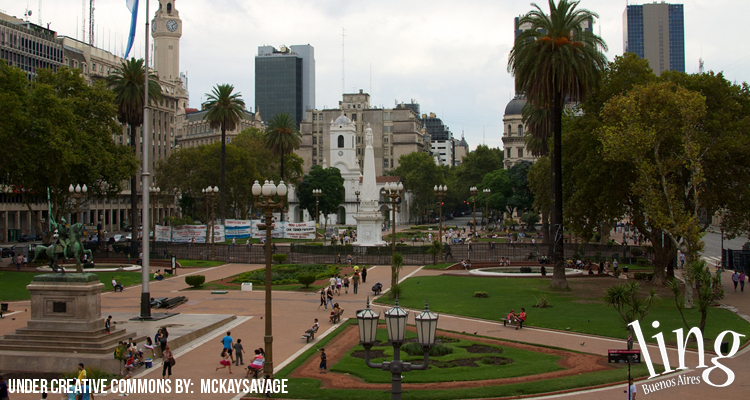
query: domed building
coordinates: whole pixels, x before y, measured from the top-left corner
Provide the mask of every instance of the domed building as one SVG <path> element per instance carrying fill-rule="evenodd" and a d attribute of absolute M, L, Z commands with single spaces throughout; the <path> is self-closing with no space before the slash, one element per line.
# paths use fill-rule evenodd
<path fill-rule="evenodd" d="M 521 95 L 516 95 L 506 106 L 503 119 L 504 128 L 502 137 L 504 152 L 504 168 L 509 169 L 517 163 L 524 160 L 532 162 L 535 162 L 537 158 L 527 151 L 524 138 L 525 128 L 522 119 L 522 112 L 526 102 L 525 96 Z"/>

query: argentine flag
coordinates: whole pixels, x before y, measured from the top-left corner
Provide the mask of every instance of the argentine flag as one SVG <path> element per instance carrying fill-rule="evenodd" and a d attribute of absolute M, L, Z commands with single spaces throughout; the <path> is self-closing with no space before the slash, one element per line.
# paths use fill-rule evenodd
<path fill-rule="evenodd" d="M 126 5 L 132 14 L 131 21 L 131 25 L 128 37 L 128 41 L 125 54 L 123 59 L 127 60 L 130 51 L 132 47 L 135 36 L 136 28 L 138 5 L 139 0 L 126 0 Z"/>

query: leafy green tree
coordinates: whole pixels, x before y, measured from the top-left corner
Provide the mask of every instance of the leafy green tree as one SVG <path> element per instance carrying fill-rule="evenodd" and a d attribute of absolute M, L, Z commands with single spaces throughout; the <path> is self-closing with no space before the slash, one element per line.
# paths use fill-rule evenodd
<path fill-rule="evenodd" d="M 429 154 L 422 152 L 415 152 L 403 155 L 399 159 L 399 167 L 393 170 L 392 174 L 401 177 L 406 191 L 411 191 L 415 199 L 411 203 L 411 213 L 418 216 L 422 215 L 425 210 L 434 208 L 434 186 L 439 185 L 443 183 L 443 177 L 441 171 L 435 163 L 434 158 Z"/>
<path fill-rule="evenodd" d="M 563 227 L 562 157 L 561 153 L 562 123 L 563 108 L 566 100 L 582 100 L 590 90 L 599 84 L 606 60 L 601 50 L 606 48 L 604 41 L 594 34 L 583 29 L 582 25 L 599 16 L 585 9 L 576 9 L 579 3 L 575 1 L 561 0 L 556 4 L 553 0 L 548 0 L 549 15 L 545 14 L 537 4 L 531 4 L 536 9 L 531 11 L 519 19 L 518 26 L 527 25 L 528 29 L 517 37 L 509 58 L 508 69 L 514 74 L 517 89 L 525 92 L 530 102 L 541 108 L 549 108 L 551 129 L 554 139 L 552 165 L 554 176 L 554 205 L 553 220 L 556 227 Z M 555 235 L 554 258 L 555 263 L 551 286 L 558 288 L 568 287 L 564 272 L 564 252 L 562 235 Z"/>
<path fill-rule="evenodd" d="M 485 189 L 490 189 L 491 191 L 488 200 L 488 208 L 491 210 L 505 210 L 509 200 L 513 192 L 511 182 L 508 176 L 508 171 L 504 169 L 498 169 L 484 175 L 478 187 L 480 193 Z"/>
<path fill-rule="evenodd" d="M 447 188 L 449 191 L 454 190 L 459 198 L 466 198 L 469 194 L 470 187 L 475 186 L 480 183 L 486 174 L 502 168 L 503 154 L 502 150 L 498 148 L 490 148 L 484 145 L 479 145 L 475 150 L 467 154 L 463 159 L 461 165 L 455 168 L 455 182 Z"/>
<path fill-rule="evenodd" d="M 553 178 L 552 171 L 549 167 L 549 142 L 552 135 L 549 108 L 537 107 L 533 103 L 527 102 L 522 111 L 522 116 L 526 131 L 524 138 L 527 150 L 533 155 L 537 157 L 544 157 L 547 165 L 546 171 L 548 176 L 546 180 L 540 181 L 537 183 L 544 183 L 551 187 L 545 189 L 537 186 L 537 191 L 531 190 L 535 197 L 534 205 L 542 217 L 542 231 L 544 235 L 544 241 L 550 243 L 549 218 L 553 199 L 551 197 L 554 190 L 552 186 Z M 547 196 L 543 199 L 535 199 L 539 195 Z M 551 246 L 550 253 L 554 253 L 554 248 Z"/>
<path fill-rule="evenodd" d="M 508 171 L 508 176 L 511 186 L 511 195 L 508 200 L 507 209 L 512 214 L 515 210 L 526 211 L 531 209 L 533 205 L 534 199 L 533 193 L 529 190 L 528 174 L 531 167 L 532 163 L 528 161 L 521 161 L 512 166 Z"/>
<path fill-rule="evenodd" d="M 549 222 L 548 218 L 551 205 L 551 188 L 550 161 L 548 156 L 540 156 L 537 160 L 530 168 L 528 174 L 528 179 L 529 189 L 532 193 L 534 197 L 533 208 L 536 212 L 542 214 L 542 231 L 544 235 L 544 242 L 549 242 Z"/>
<path fill-rule="evenodd" d="M 706 114 L 706 97 L 669 82 L 662 82 L 635 87 L 626 94 L 615 97 L 608 101 L 603 111 L 604 124 L 600 130 L 605 158 L 612 161 L 625 163 L 633 166 L 636 176 L 629 186 L 630 191 L 639 198 L 641 208 L 651 226 L 664 232 L 674 248 L 682 243 L 690 259 L 696 259 L 702 247 L 700 223 L 701 201 L 701 191 L 705 181 L 704 160 L 708 149 L 703 141 L 698 127 Z M 659 268 L 654 277 L 656 282 L 664 283 L 663 269 Z"/>
<path fill-rule="evenodd" d="M 318 210 L 325 216 L 336 213 L 345 199 L 344 179 L 342 178 L 339 170 L 334 167 L 324 169 L 320 166 L 316 165 L 306 174 L 298 186 L 297 195 L 299 199 L 300 205 L 303 209 L 307 210 L 309 214 L 315 216 L 315 220 L 318 221 L 318 217 L 315 213 L 316 209 L 316 198 L 313 196 L 312 189 L 319 189 L 323 192 L 319 199 Z"/>
<path fill-rule="evenodd" d="M 130 143 L 134 155 L 137 155 L 137 147 L 139 142 L 136 138 L 136 129 L 143 124 L 144 115 L 145 95 L 144 91 L 145 85 L 146 70 L 143 59 L 132 58 L 122 62 L 119 68 L 115 69 L 113 73 L 107 77 L 107 84 L 115 92 L 115 101 L 118 111 L 117 119 L 122 123 L 127 125 L 129 129 Z M 134 227 L 138 226 L 137 218 L 138 196 L 137 192 L 138 184 L 138 178 L 135 170 L 131 178 L 131 202 L 130 225 Z M 149 84 L 148 91 L 150 105 L 162 99 L 161 88 L 158 82 L 158 78 L 154 73 L 149 73 Z"/>
<path fill-rule="evenodd" d="M 0 138 L 5 139 L 2 153 L 5 157 L 0 162 L 2 172 L 1 183 L 13 188 L 29 211 L 38 233 L 44 231 L 37 212 L 32 212 L 32 206 L 45 201 L 49 192 L 52 213 L 57 218 L 73 211 L 73 203 L 69 198 L 68 186 L 72 183 L 89 186 L 88 199 L 98 199 L 117 196 L 122 189 L 122 182 L 136 170 L 137 161 L 126 147 L 115 144 L 113 137 L 123 132 L 116 121 L 117 111 L 114 105 L 114 95 L 102 84 L 88 86 L 78 72 L 64 67 L 54 73 L 50 70 L 39 69 L 36 81 L 29 83 L 21 69 L 7 66 L 4 61 L 0 61 L 0 98 L 3 102 L 0 121 Z"/>
<path fill-rule="evenodd" d="M 240 120 L 245 108 L 245 103 L 240 93 L 232 93 L 235 87 L 230 84 L 218 84 L 213 89 L 212 93 L 207 94 L 207 100 L 203 105 L 203 109 L 209 111 L 203 116 L 213 129 L 221 128 L 220 181 L 220 205 L 221 219 L 222 225 L 225 221 L 226 211 L 226 163 L 226 131 L 235 129 Z"/>

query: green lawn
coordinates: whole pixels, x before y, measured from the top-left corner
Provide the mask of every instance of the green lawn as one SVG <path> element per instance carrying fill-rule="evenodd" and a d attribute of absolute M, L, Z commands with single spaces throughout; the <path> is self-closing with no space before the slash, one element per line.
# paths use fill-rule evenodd
<path fill-rule="evenodd" d="M 424 269 L 440 270 L 443 269 L 447 268 L 447 267 L 455 264 L 455 262 L 451 262 L 447 263 L 442 263 L 432 264 L 430 263 L 424 266 Z"/>
<path fill-rule="evenodd" d="M 586 387 L 615 382 L 624 382 L 627 378 L 627 367 L 618 365 L 611 370 L 547 380 L 507 385 L 447 390 L 411 390 L 407 395 L 409 399 L 426 400 L 444 400 L 474 398 L 491 398 L 544 393 L 553 391 Z M 294 378 L 294 385 L 289 385 L 289 393 L 284 395 L 285 398 L 347 400 L 364 398 L 382 400 L 390 399 L 391 395 L 389 391 L 321 388 L 319 380 L 307 378 Z M 309 359 L 319 357 L 318 349 L 325 346 L 348 326 L 356 321 L 345 323 L 330 335 L 322 339 L 280 371 L 275 377 L 279 379 L 289 378 L 293 371 Z M 389 381 L 390 373 L 367 367 L 361 358 L 358 363 L 352 364 L 357 376 L 370 375 L 383 375 L 376 377 L 377 381 Z M 430 373 L 431 370 L 406 373 L 403 383 L 416 382 L 423 380 L 417 375 Z M 637 377 L 649 375 L 644 363 L 632 367 L 632 376 Z M 333 367 L 334 369 L 343 368 L 343 359 Z M 456 372 L 443 380 L 455 380 L 454 376 L 460 374 Z M 257 394 L 248 394 L 249 397 L 264 397 Z"/>
<path fill-rule="evenodd" d="M 181 259 L 177 260 L 182 267 L 213 267 L 223 265 L 227 262 L 219 261 L 194 260 L 193 260 Z"/>
<path fill-rule="evenodd" d="M 613 307 L 604 305 L 601 299 L 607 286 L 624 282 L 606 278 L 590 279 L 570 279 L 571 291 L 553 291 L 549 289 L 549 280 L 532 278 L 496 278 L 435 276 L 409 278 L 401 284 L 404 293 L 400 299 L 401 306 L 417 309 L 421 309 L 427 297 L 432 311 L 494 320 L 498 320 L 512 309 L 518 311 L 524 306 L 528 314 L 526 325 L 626 339 L 627 333 L 620 317 Z M 664 331 L 665 341 L 675 343 L 675 335 L 671 332 L 684 326 L 671 295 L 665 295 L 641 324 L 645 338 L 652 342 L 651 336 Z M 729 330 L 742 333 L 750 330 L 750 324 L 726 309 L 712 308 L 708 312 L 705 337 L 713 339 L 722 331 Z M 691 327 L 699 325 L 700 315 L 697 309 L 685 310 L 687 322 Z M 546 294 L 551 307 L 542 309 L 533 308 L 541 294 Z M 476 291 L 483 291 L 489 293 L 489 298 L 476 298 L 471 295 Z M 378 298 L 379 303 L 393 303 L 387 296 Z M 661 321 L 660 329 L 653 329 L 651 323 L 656 320 Z"/>
<path fill-rule="evenodd" d="M 32 281 L 33 277 L 41 274 L 37 272 L 32 273 L 28 272 L 22 272 L 0 271 L 0 300 L 5 301 L 29 300 L 30 296 L 26 286 Z M 112 277 L 116 277 L 117 281 L 126 287 L 141 283 L 141 272 L 129 272 L 120 271 L 116 272 L 100 272 L 96 273 L 101 281 L 105 286 L 104 290 L 112 290 L 111 282 Z M 153 274 L 149 274 L 149 279 L 153 281 Z"/>
<path fill-rule="evenodd" d="M 427 370 L 405 374 L 404 382 L 413 383 L 420 383 L 450 381 L 468 381 L 505 378 L 538 374 L 565 369 L 557 364 L 561 357 L 509 347 L 494 346 L 467 340 L 461 340 L 457 342 L 444 344 L 454 349 L 453 353 L 437 357 L 431 356 L 430 361 L 436 361 L 449 362 L 464 359 L 474 359 L 476 367 L 458 366 L 450 368 L 438 368 L 432 367 Z M 362 358 L 353 357 L 352 352 L 365 350 L 362 346 L 358 345 L 351 350 L 337 363 L 331 367 L 331 371 L 354 375 L 367 382 L 380 383 L 390 382 L 391 377 L 379 370 L 368 368 L 362 368 L 364 363 Z M 384 345 L 374 346 L 372 350 L 383 350 L 386 357 L 374 358 L 372 362 L 381 362 L 393 359 L 393 347 Z M 487 353 L 469 353 L 465 348 L 475 344 L 479 344 L 494 348 L 497 352 Z M 503 357 L 514 361 L 504 365 L 494 365 L 483 362 L 484 357 Z M 410 356 L 402 350 L 401 355 L 402 359 L 417 364 L 422 364 L 422 356 Z M 377 336 L 378 340 L 384 343 L 388 340 L 386 329 L 380 329 Z M 416 338 L 416 333 L 407 331 L 407 340 Z"/>

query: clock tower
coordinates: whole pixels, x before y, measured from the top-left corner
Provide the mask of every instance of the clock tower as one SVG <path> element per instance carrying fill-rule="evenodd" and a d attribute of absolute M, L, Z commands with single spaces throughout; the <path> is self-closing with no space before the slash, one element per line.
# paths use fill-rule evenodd
<path fill-rule="evenodd" d="M 152 35 L 154 42 L 154 68 L 162 79 L 169 81 L 175 81 L 179 79 L 179 42 L 182 32 L 182 22 L 175 7 L 176 0 L 159 0 L 159 7 L 151 23 Z"/>

